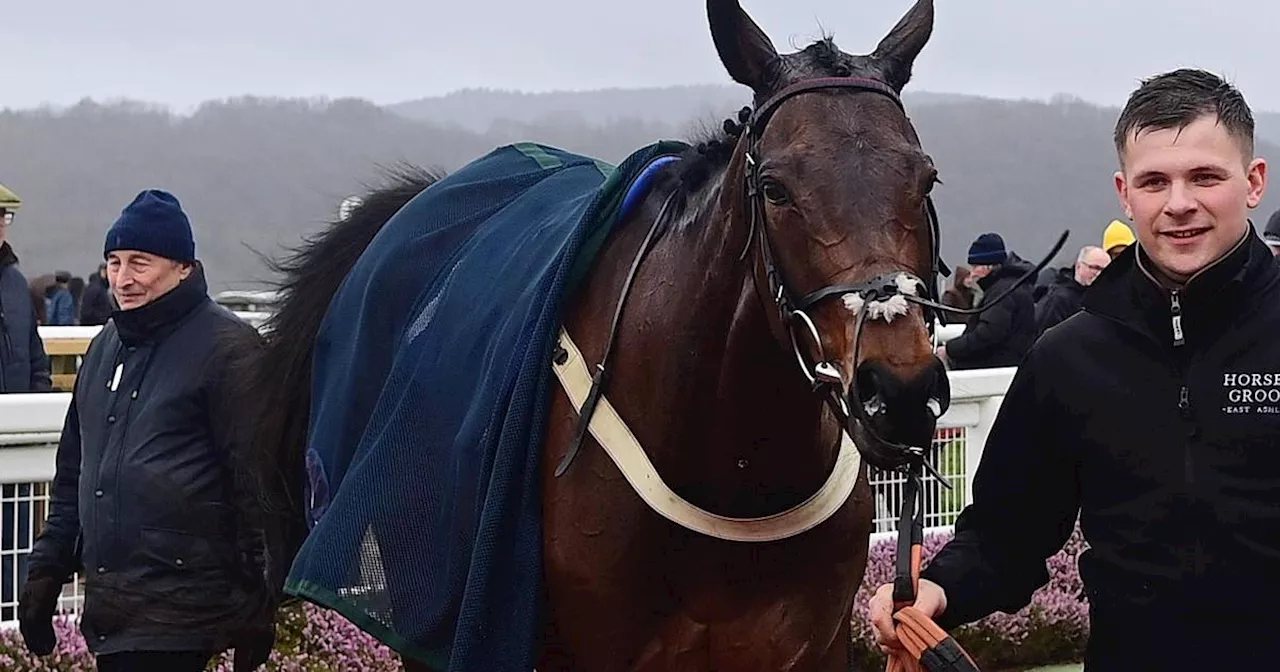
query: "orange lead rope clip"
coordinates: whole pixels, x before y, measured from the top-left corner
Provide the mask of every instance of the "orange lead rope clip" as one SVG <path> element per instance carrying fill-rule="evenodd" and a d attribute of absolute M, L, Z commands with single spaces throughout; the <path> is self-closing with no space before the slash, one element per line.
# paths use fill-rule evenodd
<path fill-rule="evenodd" d="M 920 498 L 919 476 L 914 468 L 908 471 L 904 491 L 904 502 L 898 525 L 897 571 L 894 584 L 894 611 L 895 631 L 905 650 L 890 655 L 885 672 L 980 672 L 975 662 L 953 638 L 930 618 L 913 606 L 918 592 L 923 540 L 923 507 Z"/>

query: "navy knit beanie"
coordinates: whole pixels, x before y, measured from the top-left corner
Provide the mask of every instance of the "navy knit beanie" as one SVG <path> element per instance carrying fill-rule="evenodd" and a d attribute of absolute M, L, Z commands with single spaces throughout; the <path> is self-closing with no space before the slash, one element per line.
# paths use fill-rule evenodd
<path fill-rule="evenodd" d="M 107 233 L 104 248 L 104 257 L 117 250 L 132 250 L 145 252 L 176 261 L 189 263 L 195 261 L 195 244 L 190 223 L 179 202 L 172 194 L 161 190 L 144 190 L 123 211 Z"/>
<path fill-rule="evenodd" d="M 983 233 L 971 245 L 968 252 L 968 264 L 973 265 L 990 265 L 1003 264 L 1007 258 L 1006 248 L 1002 237 L 995 233 Z"/>

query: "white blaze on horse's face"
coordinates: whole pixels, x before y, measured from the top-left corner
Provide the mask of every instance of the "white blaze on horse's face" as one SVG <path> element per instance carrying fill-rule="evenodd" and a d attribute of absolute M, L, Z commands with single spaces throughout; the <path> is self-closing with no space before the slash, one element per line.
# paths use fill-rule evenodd
<path fill-rule="evenodd" d="M 910 303 L 903 295 L 908 294 L 914 296 L 918 295 L 918 284 L 909 274 L 901 273 L 894 279 L 899 293 L 890 297 L 873 300 L 866 308 L 866 319 L 873 320 L 883 320 L 887 323 L 892 323 L 896 317 L 907 315 L 910 311 Z M 842 295 L 843 306 L 856 316 L 862 311 L 865 301 L 861 295 L 854 293 Z"/>

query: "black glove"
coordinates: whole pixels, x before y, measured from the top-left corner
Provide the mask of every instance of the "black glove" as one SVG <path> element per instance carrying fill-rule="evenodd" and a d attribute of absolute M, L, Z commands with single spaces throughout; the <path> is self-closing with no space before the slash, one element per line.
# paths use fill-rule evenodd
<path fill-rule="evenodd" d="M 58 598 L 61 592 L 62 582 L 48 577 L 39 576 L 27 578 L 19 600 L 17 611 L 21 634 L 29 651 L 38 656 L 46 656 L 53 652 L 57 642 L 53 626 L 53 617 L 57 607 Z"/>
<path fill-rule="evenodd" d="M 274 624 L 264 628 L 258 628 L 244 633 L 233 642 L 234 654 L 234 661 L 233 668 L 234 672 L 253 672 L 267 662 L 274 647 L 276 633 Z"/>

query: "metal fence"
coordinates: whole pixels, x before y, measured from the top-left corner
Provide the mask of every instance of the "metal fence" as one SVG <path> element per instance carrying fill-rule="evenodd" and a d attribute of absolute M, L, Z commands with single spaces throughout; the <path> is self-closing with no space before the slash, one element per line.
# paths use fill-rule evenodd
<path fill-rule="evenodd" d="M 0 623 L 16 622 L 18 595 L 27 573 L 27 561 L 33 542 L 38 536 L 47 518 L 50 486 L 49 482 L 0 484 L 0 581 Z M 75 612 L 80 604 L 81 578 L 77 575 L 64 587 L 59 606 L 60 611 Z"/>

